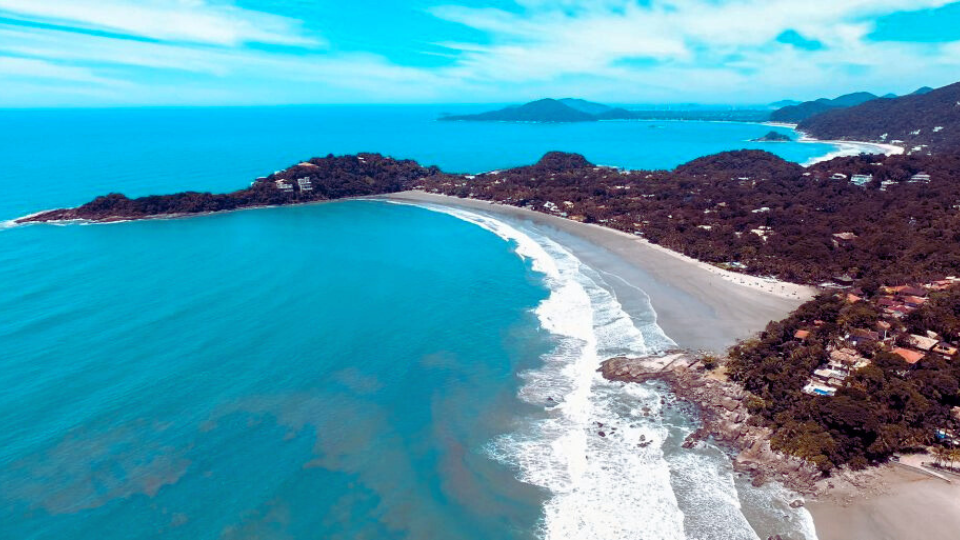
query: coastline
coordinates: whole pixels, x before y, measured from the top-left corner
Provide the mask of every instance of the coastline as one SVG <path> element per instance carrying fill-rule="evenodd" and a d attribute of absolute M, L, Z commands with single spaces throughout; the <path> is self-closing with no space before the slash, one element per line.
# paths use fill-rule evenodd
<path fill-rule="evenodd" d="M 773 453 L 760 428 L 750 427 L 738 394 L 727 392 L 722 373 L 695 375 L 695 369 L 668 364 L 686 355 L 673 354 L 659 358 L 639 360 L 645 368 L 618 380 L 662 378 L 683 398 L 695 404 L 705 416 L 705 428 L 696 437 L 712 437 L 731 449 L 735 469 L 756 479 L 777 479 L 803 495 L 819 540 L 920 540 L 949 537 L 949 533 L 960 529 L 960 478 L 951 484 L 893 463 L 857 472 L 842 471 L 830 478 L 818 481 L 810 468 L 795 459 Z M 636 293 L 639 285 L 656 313 L 656 323 L 683 349 L 721 351 L 728 346 L 763 329 L 769 320 L 779 320 L 799 305 L 812 288 L 728 272 L 622 232 L 591 224 L 585 224 L 525 209 L 476 200 L 417 192 L 403 192 L 374 198 L 404 204 L 449 206 L 535 226 L 566 246 L 584 262 L 607 276 L 615 273 L 622 280 L 607 279 L 627 313 L 631 312 L 630 292 Z M 668 369 L 685 375 L 667 374 Z"/>
<path fill-rule="evenodd" d="M 804 132 L 797 130 L 798 124 L 781 122 L 761 122 L 761 124 L 773 127 L 779 127 L 793 130 L 801 136 L 794 142 L 803 143 L 810 143 L 831 144 L 838 147 L 836 151 L 828 153 L 822 156 L 813 158 L 801 164 L 806 167 L 840 157 L 854 156 L 864 153 L 888 156 L 893 155 L 899 155 L 905 153 L 905 148 L 897 145 L 864 141 L 842 140 L 820 140 Z"/>
<path fill-rule="evenodd" d="M 838 147 L 838 150 L 819 157 L 813 158 L 802 165 L 809 166 L 814 164 L 831 160 L 840 157 L 854 156 L 865 153 L 875 155 L 882 155 L 886 156 L 903 154 L 905 149 L 899 146 L 890 144 L 859 141 L 829 140 L 821 140 L 813 138 L 801 132 L 801 137 L 795 142 L 806 143 L 832 144 Z"/>
<path fill-rule="evenodd" d="M 723 351 L 740 339 L 747 338 L 764 329 L 768 322 L 781 319 L 814 295 L 814 288 L 774 280 L 729 272 L 656 245 L 636 236 L 602 226 L 582 223 L 525 209 L 472 199 L 464 199 L 415 191 L 407 191 L 370 199 L 418 205 L 437 205 L 454 207 L 491 215 L 509 221 L 521 221 L 538 228 L 569 249 L 586 264 L 602 275 L 628 313 L 633 314 L 630 307 L 649 303 L 656 313 L 656 323 L 681 347 L 692 350 Z"/>

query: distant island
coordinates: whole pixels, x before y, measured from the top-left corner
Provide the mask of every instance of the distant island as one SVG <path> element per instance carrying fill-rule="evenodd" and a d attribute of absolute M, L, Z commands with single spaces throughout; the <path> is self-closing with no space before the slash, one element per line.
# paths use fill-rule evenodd
<path fill-rule="evenodd" d="M 794 140 L 787 135 L 776 131 L 770 131 L 765 135 L 756 139 L 751 140 L 751 142 L 790 142 Z"/>
<path fill-rule="evenodd" d="M 698 107 L 650 108 L 642 110 L 630 110 L 575 98 L 553 99 L 547 98 L 524 104 L 476 114 L 464 115 L 446 115 L 438 118 L 442 121 L 522 122 L 558 123 L 577 122 L 591 122 L 609 120 L 684 120 L 762 122 L 769 118 L 770 110 L 764 109 L 725 107 Z"/>
<path fill-rule="evenodd" d="M 517 106 L 512 106 L 493 111 L 469 115 L 453 115 L 440 117 L 441 121 L 495 121 L 560 123 L 573 122 L 588 122 L 602 120 L 627 119 L 633 118 L 630 111 L 580 99 L 571 98 L 557 99 L 546 98 Z"/>

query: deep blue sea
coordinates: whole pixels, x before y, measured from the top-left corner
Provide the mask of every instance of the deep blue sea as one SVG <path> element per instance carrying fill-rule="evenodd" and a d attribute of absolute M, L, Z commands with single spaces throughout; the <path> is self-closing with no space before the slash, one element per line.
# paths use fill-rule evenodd
<path fill-rule="evenodd" d="M 612 355 L 654 353 L 673 344 L 654 324 L 637 328 L 599 277 L 552 238 L 484 216 L 371 201 L 347 201 L 308 206 L 264 209 L 193 218 L 96 225 L 0 227 L 0 539 L 534 539 L 757 539 L 749 525 L 784 518 L 788 510 L 737 484 L 719 450 L 680 452 L 677 446 L 693 424 L 660 388 L 603 383 L 595 373 L 598 362 Z M 0 112 L 0 221 L 59 206 L 72 206 L 113 190 L 132 196 L 188 190 L 228 191 L 307 157 L 369 150 L 437 165 L 449 171 L 476 172 L 532 163 L 548 150 L 578 151 L 595 163 L 635 168 L 667 168 L 714 151 L 762 147 L 800 163 L 832 151 L 831 145 L 746 143 L 771 128 L 752 124 L 677 122 L 607 122 L 569 125 L 446 123 L 433 120 L 442 112 L 466 112 L 474 107 L 305 107 L 214 109 L 139 109 Z M 620 428 L 603 439 L 596 437 L 597 421 Z"/>

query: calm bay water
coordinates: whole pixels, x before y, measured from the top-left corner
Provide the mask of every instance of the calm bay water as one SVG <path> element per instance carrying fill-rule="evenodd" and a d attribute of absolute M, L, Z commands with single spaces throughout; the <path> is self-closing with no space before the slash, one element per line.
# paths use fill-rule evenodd
<path fill-rule="evenodd" d="M 0 538 L 35 539 L 208 538 L 753 538 L 722 455 L 712 451 L 680 454 L 675 447 L 691 424 L 682 415 L 663 408 L 660 389 L 602 384 L 595 379 L 595 362 L 611 354 L 661 351 L 672 343 L 655 327 L 636 329 L 601 281 L 561 246 L 534 232 L 472 215 L 451 215 L 380 202 L 352 201 L 302 207 L 264 209 L 188 219 L 87 226 L 28 226 L 0 230 Z M 308 156 L 372 150 L 456 171 L 475 172 L 531 163 L 548 150 L 577 151 L 599 164 L 662 169 L 724 148 L 763 147 L 800 162 L 832 150 L 828 145 L 743 143 L 770 130 L 765 125 L 664 122 L 613 122 L 573 125 L 440 123 L 432 120 L 448 107 L 0 111 L 0 220 L 58 206 L 75 205 L 112 190 L 133 196 L 190 189 L 226 191 Z M 622 429 L 601 444 L 589 426 L 598 419 Z M 638 436 L 655 443 L 637 451 Z"/>

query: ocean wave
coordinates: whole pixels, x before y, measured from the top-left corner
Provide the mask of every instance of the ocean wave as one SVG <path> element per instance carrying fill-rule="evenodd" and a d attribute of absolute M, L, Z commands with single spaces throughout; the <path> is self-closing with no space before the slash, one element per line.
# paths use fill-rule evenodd
<path fill-rule="evenodd" d="M 449 207 L 423 205 L 477 225 L 514 244 L 514 251 L 542 276 L 550 295 L 534 310 L 543 329 L 553 335 L 555 345 L 538 368 L 520 374 L 523 381 L 518 397 L 545 410 L 543 418 L 535 418 L 515 432 L 498 438 L 489 445 L 489 455 L 518 469 L 520 480 L 546 489 L 549 495 L 538 535 L 546 540 L 673 540 L 754 539 L 758 537 L 743 515 L 727 457 L 718 451 L 711 456 L 675 451 L 679 428 L 664 418 L 672 399 L 660 386 L 616 383 L 603 379 L 597 371 L 602 360 L 619 355 L 652 355 L 677 346 L 656 324 L 652 306 L 639 329 L 600 274 L 582 263 L 575 255 L 555 241 L 532 228 L 518 228 L 487 215 Z"/>

